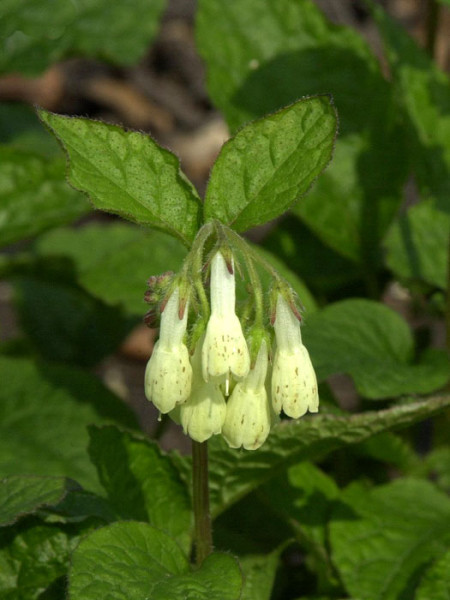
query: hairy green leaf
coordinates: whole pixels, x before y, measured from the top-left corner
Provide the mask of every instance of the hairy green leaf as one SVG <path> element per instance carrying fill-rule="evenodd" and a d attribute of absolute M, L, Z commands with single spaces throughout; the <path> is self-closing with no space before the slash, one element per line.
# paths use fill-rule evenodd
<path fill-rule="evenodd" d="M 448 547 L 450 540 L 450 499 L 426 480 L 400 479 L 391 483 L 367 491 L 359 485 L 352 486 L 342 495 L 340 504 L 334 512 L 330 528 L 330 537 L 333 560 L 349 593 L 366 600 L 396 600 L 400 598 L 412 598 L 419 579 L 430 560 L 440 556 Z"/>
<path fill-rule="evenodd" d="M 386 250 L 386 265 L 398 276 L 409 279 L 417 279 L 438 287 L 445 289 L 447 285 L 447 258 L 450 235 L 450 215 L 444 214 L 433 207 L 432 202 L 423 202 L 409 208 L 406 212 L 397 218 L 390 229 L 384 243 Z"/>
<path fill-rule="evenodd" d="M 435 199 L 437 208 L 450 214 L 450 83 L 446 74 L 439 69 L 436 64 L 413 40 L 399 24 L 395 23 L 378 4 L 373 3 L 373 13 L 383 38 L 387 57 L 393 76 L 393 83 L 397 92 L 396 96 L 409 121 L 409 145 L 412 155 L 414 171 L 422 194 L 425 198 L 430 197 Z"/>
<path fill-rule="evenodd" d="M 69 187 L 64 179 L 64 161 L 60 158 L 50 159 L 11 147 L 3 146 L 0 150 L 0 246 L 4 246 L 25 238 L 34 236 L 49 228 L 71 222 L 90 211 L 89 203 L 77 192 Z"/>
<path fill-rule="evenodd" d="M 374 268 L 378 262 L 377 246 L 396 210 L 401 198 L 402 185 L 407 174 L 407 160 L 398 160 L 398 156 L 407 157 L 390 87 L 383 77 L 376 59 L 363 39 L 353 29 L 331 25 L 311 0 L 230 0 L 225 4 L 219 0 L 200 0 L 197 21 L 197 43 L 207 65 L 207 82 L 212 99 L 224 113 L 232 129 L 291 103 L 305 95 L 329 93 L 333 95 L 340 120 L 340 133 L 331 165 L 295 209 L 321 239 L 345 256 Z"/>
<path fill-rule="evenodd" d="M 179 271 L 185 254 L 185 248 L 177 240 L 161 232 L 147 231 L 125 223 L 115 223 L 107 226 L 91 224 L 77 230 L 61 229 L 52 231 L 40 237 L 35 246 L 37 256 L 51 259 L 62 257 L 69 261 L 68 269 L 72 270 L 78 283 L 90 293 L 110 305 L 121 305 L 128 313 L 141 317 L 147 309 L 143 299 L 147 279 L 152 275 L 156 275 L 168 270 Z"/>
<path fill-rule="evenodd" d="M 200 225 L 200 200 L 192 185 L 180 171 L 178 159 L 170 152 L 161 147 L 147 135 L 131 131 L 126 131 L 117 126 L 85 119 L 61 116 L 41 110 L 39 114 L 42 120 L 55 134 L 67 152 L 69 163 L 69 181 L 75 188 L 87 193 L 96 208 L 118 214 L 125 218 L 166 231 L 189 247 Z"/>
<path fill-rule="evenodd" d="M 36 518 L 29 518 L 22 520 L 17 526 L 0 528 L 0 598 L 7 600 L 42 600 L 54 597 L 44 595 L 51 589 L 58 579 L 66 574 L 71 553 L 79 541 L 80 536 L 89 529 L 90 525 L 63 526 L 52 524 L 44 524 Z M 57 599 L 64 597 L 64 592 L 61 593 Z"/>
<path fill-rule="evenodd" d="M 243 572 L 244 578 L 244 585 L 240 600 L 270 600 L 276 572 L 279 560 L 280 551 L 277 550 L 267 555 L 246 555 L 238 559 Z"/>
<path fill-rule="evenodd" d="M 53 63 L 68 55 L 82 55 L 102 58 L 120 64 L 131 64 L 138 60 L 148 47 L 157 30 L 159 17 L 165 5 L 164 0 L 132 0 L 125 3 L 110 3 L 105 0 L 84 0 L 75 3 L 68 0 L 59 0 L 55 3 L 50 0 L 3 0 L 0 9 L 0 35 L 4 49 L 0 58 L 0 72 L 21 72 L 27 75 L 32 75 L 40 72 Z"/>
<path fill-rule="evenodd" d="M 199 570 L 191 572 L 186 558 L 174 540 L 163 532 L 144 523 L 130 522 L 119 522 L 96 531 L 82 541 L 74 553 L 69 580 L 69 600 L 98 600 L 98 598 L 108 598 L 112 600 L 140 600 L 147 597 L 153 600 L 182 600 L 190 598 L 197 600 L 239 600 L 242 582 L 240 571 L 235 561 L 231 556 L 214 554 L 207 558 Z"/>
<path fill-rule="evenodd" d="M 47 366 L 43 364 L 35 365 L 30 360 L 1 357 L 0 362 L 0 379 L 2 383 L 0 390 L 0 474 L 4 476 L 33 474 L 45 476 L 69 476 L 90 489 L 97 490 L 100 486 L 93 466 L 90 462 L 86 450 L 88 439 L 86 426 L 91 423 L 114 422 L 135 428 L 136 422 L 130 410 L 95 378 L 91 375 L 75 368 Z"/>
<path fill-rule="evenodd" d="M 110 504 L 115 510 L 119 518 L 149 521 L 151 525 L 164 531 L 178 542 L 188 554 L 191 540 L 191 513 L 190 498 L 186 487 L 170 460 L 157 445 L 129 433 L 123 432 L 112 426 L 106 426 L 101 428 L 91 427 L 89 431 L 91 439 L 89 449 L 90 456 L 97 469 L 100 480 L 107 493 Z"/>
<path fill-rule="evenodd" d="M 411 364 L 414 351 L 412 335 L 406 322 L 392 310 L 382 304 L 368 300 L 350 299 L 330 305 L 323 310 L 312 315 L 308 319 L 303 331 L 304 342 L 310 352 L 319 379 L 323 379 L 334 373 L 346 373 L 351 375 L 359 392 L 364 396 L 371 399 L 388 398 L 410 393 L 428 393 L 442 387 L 450 377 L 449 363 L 444 352 L 426 355 L 420 364 Z"/>
<path fill-rule="evenodd" d="M 15 475 L 5 478 L 0 481 L 0 526 L 9 525 L 13 523 L 22 516 L 33 513 L 41 507 L 45 506 L 54 505 L 60 502 L 66 494 L 69 487 L 67 480 L 63 478 L 28 476 Z"/>
<path fill-rule="evenodd" d="M 320 415 L 295 421 L 284 422 L 273 428 L 265 444 L 256 452 L 232 449 L 219 437 L 212 438 L 209 444 L 211 509 L 214 517 L 287 467 L 300 461 L 320 458 L 340 447 L 361 442 L 376 434 L 408 426 L 439 413 L 450 406 L 450 395 L 434 397 L 424 401 L 404 404 L 389 409 L 364 413 L 351 416 Z M 183 476 L 188 479 L 190 475 L 190 461 L 175 454 L 171 457 L 177 464 Z"/>
<path fill-rule="evenodd" d="M 239 231 L 264 223 L 280 215 L 293 205 L 308 190 L 312 183 L 330 161 L 337 131 L 337 117 L 330 98 L 324 96 L 303 99 L 265 118 L 249 124 L 237 133 L 235 137 L 225 143 L 213 167 L 205 198 L 205 219 L 216 218 Z"/>
<path fill-rule="evenodd" d="M 427 570 L 419 585 L 416 596 L 416 600 L 450 600 L 450 551 L 448 551 Z"/>

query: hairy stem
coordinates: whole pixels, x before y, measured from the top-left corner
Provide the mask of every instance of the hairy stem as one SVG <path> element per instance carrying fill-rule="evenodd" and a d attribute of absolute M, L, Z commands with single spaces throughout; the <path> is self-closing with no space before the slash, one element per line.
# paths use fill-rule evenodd
<path fill-rule="evenodd" d="M 212 542 L 211 519 L 209 507 L 208 466 L 208 455 L 207 442 L 200 443 L 192 440 L 193 478 L 193 502 L 195 526 L 195 557 L 196 563 L 199 567 L 205 559 L 212 551 Z"/>

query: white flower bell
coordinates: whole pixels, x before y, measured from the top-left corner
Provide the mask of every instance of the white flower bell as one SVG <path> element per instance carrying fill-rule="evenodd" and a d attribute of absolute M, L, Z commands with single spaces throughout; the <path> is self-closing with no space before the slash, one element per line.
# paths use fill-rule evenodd
<path fill-rule="evenodd" d="M 179 288 L 176 288 L 169 298 L 161 316 L 160 337 L 154 347 L 152 355 L 147 365 L 145 376 L 145 395 L 158 408 L 161 413 L 169 413 L 176 405 L 184 403 L 190 395 L 192 378 L 192 369 L 187 348 L 183 341 L 187 324 L 188 304 L 186 306 L 181 319 L 179 313 L 180 306 L 179 297 Z"/>
<path fill-rule="evenodd" d="M 226 412 L 226 405 L 224 397 L 218 385 L 211 381 L 205 382 L 202 375 L 201 364 L 201 349 L 202 345 L 200 341 L 197 345 L 192 361 L 193 373 L 192 389 L 190 398 L 180 406 L 180 420 L 185 434 L 189 435 L 192 439 L 198 442 L 204 442 L 212 436 L 221 432 Z"/>
<path fill-rule="evenodd" d="M 318 412 L 319 399 L 316 376 L 307 349 L 303 346 L 302 342 L 299 322 L 285 299 L 279 294 L 277 300 L 275 321 L 274 325 L 277 345 L 273 364 L 272 381 L 272 404 L 274 410 L 278 415 L 282 409 L 286 415 L 293 418 L 298 418 L 304 415 L 307 411 Z"/>
<path fill-rule="evenodd" d="M 243 381 L 237 383 L 227 403 L 225 422 L 222 428 L 222 434 L 231 448 L 238 448 L 242 446 L 249 450 L 254 450 L 260 447 L 269 435 L 271 424 L 271 413 L 265 383 L 268 364 L 267 342 L 263 341 L 258 354 L 254 368 L 250 370 L 248 374 Z"/>
<path fill-rule="evenodd" d="M 216 380 L 225 381 L 227 396 L 230 372 L 236 379 L 243 379 L 247 374 L 250 367 L 250 359 L 247 345 L 242 330 L 241 324 L 235 313 L 235 281 L 234 272 L 230 273 L 224 258 L 219 250 L 214 256 L 211 263 L 211 284 L 210 288 L 211 314 L 208 323 L 202 350 L 202 360 L 203 376 L 206 382 L 211 378 Z"/>

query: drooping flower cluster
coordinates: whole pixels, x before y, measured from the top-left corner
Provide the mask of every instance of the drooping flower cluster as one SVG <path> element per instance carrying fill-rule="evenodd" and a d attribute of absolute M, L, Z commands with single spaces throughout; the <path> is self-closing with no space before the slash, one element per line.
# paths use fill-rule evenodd
<path fill-rule="evenodd" d="M 295 293 L 270 265 L 263 263 L 274 279 L 266 310 L 261 283 L 254 265 L 259 258 L 243 239 L 219 223 L 206 225 L 200 232 L 178 275 L 168 274 L 162 278 L 151 278 L 150 284 L 162 288 L 163 293 L 147 292 L 152 318 L 160 311 L 160 334 L 146 369 L 145 380 L 145 393 L 161 413 L 168 413 L 180 422 L 185 433 L 198 442 L 202 442 L 220 433 L 230 446 L 236 448 L 256 449 L 263 444 L 281 411 L 291 418 L 299 418 L 308 411 L 317 412 L 319 403 L 316 376 L 307 350 L 302 343 L 299 314 L 295 301 Z M 251 293 L 245 303 L 240 320 L 236 313 L 235 257 L 238 253 L 244 257 L 249 275 Z M 217 242 L 207 254 L 205 248 L 206 242 L 218 228 Z M 205 285 L 202 274 L 210 272 L 209 286 Z"/>

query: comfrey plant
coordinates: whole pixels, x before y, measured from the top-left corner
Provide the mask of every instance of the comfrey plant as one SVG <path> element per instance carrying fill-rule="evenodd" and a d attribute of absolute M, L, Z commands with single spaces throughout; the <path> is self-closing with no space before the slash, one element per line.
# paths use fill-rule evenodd
<path fill-rule="evenodd" d="M 166 413 L 182 423 L 184 432 L 197 442 L 202 442 L 220 433 L 231 447 L 255 450 L 264 443 L 276 418 L 283 411 L 288 417 L 299 418 L 308 411 L 317 413 L 319 404 L 316 376 L 307 350 L 302 343 L 300 327 L 301 317 L 295 293 L 288 283 L 239 236 L 217 220 L 205 225 L 199 232 L 179 274 L 150 279 L 150 289 L 146 297 L 151 306 L 147 321 L 160 312 L 160 335 L 146 369 L 145 388 L 147 398 L 152 401 L 161 413 Z M 237 258 L 243 256 L 249 277 L 249 294 L 242 304 L 242 310 L 236 313 L 236 272 L 242 273 Z M 266 301 L 257 269 L 258 265 L 268 270 L 273 282 Z M 209 286 L 205 281 L 209 276 Z M 159 294 L 154 291 L 159 286 Z"/>

